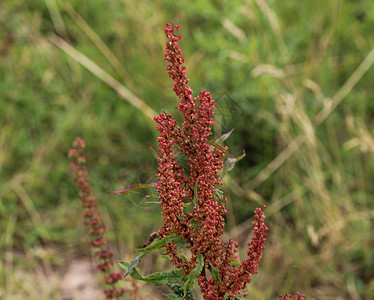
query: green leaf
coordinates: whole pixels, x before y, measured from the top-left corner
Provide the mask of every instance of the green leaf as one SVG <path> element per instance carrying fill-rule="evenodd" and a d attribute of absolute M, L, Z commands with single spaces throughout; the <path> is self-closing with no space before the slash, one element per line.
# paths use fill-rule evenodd
<path fill-rule="evenodd" d="M 222 150 L 226 150 L 226 148 L 215 141 L 208 141 L 208 143 L 212 146 L 216 148 L 218 148 Z M 210 151 L 214 148 L 210 147 Z"/>
<path fill-rule="evenodd" d="M 150 149 L 154 157 L 157 159 L 160 157 L 155 149 L 149 144 L 148 145 L 148 146 Z"/>
<path fill-rule="evenodd" d="M 140 262 L 141 258 L 154 250 L 161 248 L 166 244 L 172 242 L 173 242 L 178 246 L 186 246 L 187 244 L 183 239 L 178 236 L 174 234 L 169 236 L 168 236 L 160 240 L 156 243 L 140 249 L 137 249 L 138 252 L 140 252 L 129 264 L 127 263 L 120 263 L 121 268 L 122 268 L 128 272 L 124 275 L 127 276 Z"/>
<path fill-rule="evenodd" d="M 220 275 L 218 269 L 216 269 L 210 262 L 210 267 L 211 267 L 210 271 L 213 279 L 219 283 L 220 285 L 221 283 Z"/>
<path fill-rule="evenodd" d="M 140 260 L 143 254 L 144 253 L 140 253 L 129 263 L 125 262 L 121 263 L 120 261 L 119 266 L 127 272 L 124 276 L 125 277 L 140 263 Z"/>
<path fill-rule="evenodd" d="M 183 259 L 184 263 L 188 266 L 189 264 L 188 259 L 183 255 L 179 254 L 179 257 Z"/>
<path fill-rule="evenodd" d="M 141 183 L 137 184 L 133 184 L 128 186 L 121 190 L 117 191 L 111 191 L 107 192 L 110 194 L 121 195 L 126 195 L 134 192 L 141 189 L 151 188 L 155 188 L 157 186 L 157 182 L 152 182 L 154 183 L 144 184 Z"/>
<path fill-rule="evenodd" d="M 217 143 L 221 143 L 220 144 L 226 140 L 228 137 L 229 139 L 229 137 L 234 130 L 233 128 L 232 130 L 227 133 L 222 135 L 221 137 L 214 141 Z"/>
<path fill-rule="evenodd" d="M 245 157 L 245 153 L 243 149 L 243 154 L 236 158 L 228 158 L 225 163 L 224 166 L 222 173 L 223 176 L 228 172 L 232 170 L 237 162 L 241 160 L 241 159 Z"/>
<path fill-rule="evenodd" d="M 133 268 L 130 270 L 130 268 L 128 273 L 133 279 L 138 280 L 143 280 L 143 277 L 135 267 Z"/>
<path fill-rule="evenodd" d="M 240 263 L 235 260 L 233 262 L 232 260 L 229 264 L 229 265 L 234 266 L 240 266 Z"/>
<path fill-rule="evenodd" d="M 182 284 L 176 283 L 178 284 L 170 284 L 168 285 L 169 287 L 174 293 L 170 295 L 174 295 L 174 297 L 180 297 L 178 298 L 169 298 L 172 299 L 183 299 L 184 295 L 184 288 Z"/>
<path fill-rule="evenodd" d="M 146 254 L 154 250 L 161 248 L 165 245 L 171 242 L 172 242 L 178 247 L 184 247 L 188 246 L 188 244 L 184 239 L 180 237 L 175 234 L 172 234 L 160 240 L 154 244 L 152 244 L 144 248 L 138 249 L 136 250 L 139 252 L 144 252 L 144 254 Z"/>
<path fill-rule="evenodd" d="M 140 275 L 140 273 L 135 269 L 139 264 L 141 258 L 154 250 L 158 249 L 162 247 L 166 244 L 172 242 L 178 247 L 182 248 L 184 247 L 188 247 L 188 243 L 180 237 L 174 234 L 172 234 L 160 240 L 156 243 L 140 249 L 136 250 L 140 252 L 130 263 L 124 262 L 119 263 L 120 267 L 127 272 L 124 276 L 125 278 L 128 274 L 135 279 L 139 280 L 148 281 L 158 285 L 158 280 L 166 280 L 165 282 L 160 284 L 164 284 L 170 282 L 172 276 L 178 277 L 180 281 L 185 277 L 179 274 L 174 271 L 167 273 L 168 272 L 157 273 L 144 277 Z M 161 278 L 167 278 L 168 275 L 170 277 L 168 280 Z"/>
<path fill-rule="evenodd" d="M 145 198 L 152 198 L 158 200 L 161 198 L 156 194 L 150 194 L 145 196 L 147 197 Z"/>
<path fill-rule="evenodd" d="M 223 199 L 224 199 L 224 195 L 223 191 L 218 188 L 216 188 L 215 191 L 215 197 L 216 197 L 215 199 L 217 202 L 218 200 L 220 204 Z"/>
<path fill-rule="evenodd" d="M 122 269 L 126 271 L 127 273 L 129 268 L 130 263 L 126 262 L 118 262 L 118 263 Z"/>
<path fill-rule="evenodd" d="M 184 295 L 184 288 L 182 284 L 168 284 L 169 288 L 174 292 L 174 294 L 166 295 L 169 299 L 186 299 L 186 297 Z M 191 290 L 188 290 L 186 295 L 188 298 L 189 299 L 194 300 Z"/>
<path fill-rule="evenodd" d="M 174 292 L 174 294 L 164 295 L 170 299 L 186 299 L 186 297 L 184 295 L 184 286 L 178 283 L 176 284 L 170 284 L 168 285 L 170 289 Z M 194 300 L 191 290 L 188 290 L 186 295 L 188 298 L 189 299 Z"/>
<path fill-rule="evenodd" d="M 231 291 L 227 293 L 226 293 L 224 297 L 224 300 L 242 300 L 240 298 L 235 296 L 236 297 L 232 298 L 230 297 L 231 293 Z"/>
<path fill-rule="evenodd" d="M 221 144 L 230 136 L 234 129 L 231 130 L 231 131 L 225 134 L 224 134 L 220 137 L 214 141 L 208 141 L 210 145 L 211 145 L 216 148 L 218 148 L 222 150 L 226 150 L 226 148 Z M 209 150 L 212 150 L 212 146 L 211 149 Z"/>
<path fill-rule="evenodd" d="M 194 195 L 193 202 L 196 207 L 198 204 L 198 196 L 197 192 L 198 188 L 199 176 L 196 180 L 194 190 Z"/>
<path fill-rule="evenodd" d="M 121 263 L 120 266 L 128 270 L 128 274 L 134 279 L 152 283 L 158 286 L 168 284 L 177 284 L 186 280 L 184 276 L 182 276 L 175 271 L 174 270 L 169 272 L 158 272 L 151 274 L 147 276 L 142 276 L 139 272 L 135 267 L 131 269 L 129 268 L 128 263 Z"/>
<path fill-rule="evenodd" d="M 157 272 L 144 277 L 140 277 L 142 276 L 137 272 L 139 274 L 140 278 L 136 278 L 132 276 L 135 279 L 141 280 L 152 283 L 158 286 L 166 284 L 173 284 L 178 283 L 184 280 L 184 277 L 181 276 L 174 271 L 169 271 L 171 272 Z"/>
<path fill-rule="evenodd" d="M 231 291 L 227 292 L 224 296 L 224 300 L 227 300 L 230 295 L 231 295 Z"/>
<path fill-rule="evenodd" d="M 181 296 L 174 294 L 164 294 L 164 297 L 165 295 L 168 299 L 173 300 L 183 300 L 183 296 Z"/>
<path fill-rule="evenodd" d="M 201 253 L 198 253 L 197 258 L 197 263 L 195 267 L 187 277 L 188 278 L 186 284 L 185 282 L 184 291 L 184 296 L 186 296 L 189 289 L 192 288 L 196 280 L 202 271 L 204 265 L 204 261 L 203 257 Z"/>
<path fill-rule="evenodd" d="M 129 270 L 129 275 L 136 280 L 141 280 L 143 281 L 152 283 L 158 286 L 166 284 L 178 284 L 181 282 L 185 281 L 186 279 L 185 277 L 180 275 L 176 272 L 174 270 L 169 272 L 158 272 L 151 274 L 147 276 L 142 276 L 137 269 L 133 268 L 130 272 Z"/>

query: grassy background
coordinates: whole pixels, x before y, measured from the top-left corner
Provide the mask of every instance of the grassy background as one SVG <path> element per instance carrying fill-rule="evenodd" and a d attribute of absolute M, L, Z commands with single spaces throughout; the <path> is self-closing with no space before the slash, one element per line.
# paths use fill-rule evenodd
<path fill-rule="evenodd" d="M 299 290 L 307 294 L 309 299 L 374 299 L 373 183 L 374 179 L 374 65 L 374 2 L 369 0 L 302 1 L 201 1 L 108 1 L 4 0 L 0 4 L 0 299 L 60 299 L 59 284 L 69 262 L 90 256 L 81 216 L 81 212 L 68 168 L 67 151 L 77 134 L 86 140 L 90 176 L 99 202 L 111 229 L 109 235 L 120 260 L 134 257 L 134 248 L 144 243 L 149 233 L 158 230 L 162 223 L 157 205 L 148 204 L 142 193 L 124 198 L 105 193 L 133 183 L 153 181 L 157 166 L 147 144 L 157 147 L 155 125 L 149 118 L 163 109 L 172 113 L 177 101 L 163 61 L 164 23 L 170 21 L 180 25 L 183 38 L 181 46 L 187 59 L 188 75 L 195 93 L 204 89 L 210 91 L 217 102 L 215 135 L 236 128 L 228 142 L 230 155 L 237 156 L 244 149 L 247 155 L 225 179 L 225 191 L 228 197 L 227 235 L 242 242 L 243 252 L 250 233 L 252 212 L 259 202 L 267 204 L 267 219 L 271 230 L 260 271 L 249 286 L 250 299 L 275 299 L 279 293 Z M 146 271 L 157 268 L 162 263 L 153 258 L 144 265 Z"/>

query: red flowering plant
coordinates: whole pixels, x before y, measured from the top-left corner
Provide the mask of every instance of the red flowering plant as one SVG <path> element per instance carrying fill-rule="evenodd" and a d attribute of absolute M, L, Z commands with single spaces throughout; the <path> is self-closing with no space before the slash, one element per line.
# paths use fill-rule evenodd
<path fill-rule="evenodd" d="M 247 284 L 251 282 L 253 275 L 258 273 L 258 267 L 268 234 L 268 228 L 264 221 L 265 204 L 255 209 L 254 216 L 252 237 L 248 245 L 247 258 L 241 263 L 237 254 L 238 243 L 231 240 L 225 243 L 222 239 L 227 211 L 225 207 L 226 199 L 221 189 L 223 176 L 246 154 L 224 160 L 227 148 L 223 143 L 230 135 L 232 131 L 215 140 L 211 140 L 215 103 L 209 92 L 202 91 L 195 98 L 186 75 L 185 59 L 179 46 L 181 36 L 174 33 L 180 26 L 167 24 L 164 30 L 167 38 L 164 60 L 168 62 L 167 68 L 169 76 L 173 81 L 173 89 L 179 100 L 177 108 L 184 119 L 181 125 L 170 114 L 163 112 L 154 118 L 157 123 L 157 130 L 161 133 L 158 139 L 159 147 L 158 154 L 151 148 L 158 160 L 158 182 L 151 184 L 134 184 L 119 191 L 109 192 L 113 194 L 122 194 L 145 188 L 156 187 L 164 223 L 160 230 L 151 234 L 142 248 L 138 250 L 139 254 L 130 262 L 118 263 L 126 272 L 124 276 L 130 275 L 134 279 L 153 283 L 157 285 L 167 285 L 173 293 L 166 296 L 170 299 L 193 299 L 191 288 L 197 283 L 205 300 L 238 299 L 245 296 L 244 290 Z M 143 277 L 138 269 L 141 259 L 147 254 L 159 248 L 165 249 L 175 269 L 167 272 L 157 272 Z M 73 168 L 77 171 L 76 183 L 81 190 L 87 189 L 84 178 L 86 172 L 79 170 L 79 146 L 77 150 L 72 150 L 71 157 L 78 159 Z M 100 245 L 105 243 L 92 221 L 97 219 L 96 211 L 89 208 L 86 213 L 88 222 L 93 226 L 94 242 L 99 239 Z M 187 158 L 187 164 L 184 168 L 180 161 L 183 156 Z M 289 299 L 291 294 L 280 295 L 280 299 Z M 304 295 L 297 293 L 294 299 L 304 299 Z M 86 194 L 90 195 L 91 191 L 88 187 Z M 82 180 L 80 172 L 84 172 Z M 116 280 L 118 276 L 110 277 Z"/>
<path fill-rule="evenodd" d="M 84 223 L 88 228 L 88 233 L 90 237 L 90 245 L 94 250 L 94 256 L 98 257 L 99 262 L 97 265 L 97 269 L 105 274 L 104 277 L 104 282 L 108 288 L 104 288 L 104 294 L 106 298 L 111 299 L 113 298 L 118 299 L 122 298 L 126 294 L 130 294 L 133 299 L 144 300 L 141 296 L 138 295 L 139 289 L 139 285 L 134 281 L 132 290 L 125 291 L 125 289 L 117 286 L 117 282 L 122 279 L 124 274 L 113 271 L 114 267 L 113 257 L 114 253 L 109 249 L 107 240 L 105 236 L 108 226 L 104 221 L 96 201 L 88 176 L 88 172 L 86 164 L 86 159 L 84 154 L 85 144 L 84 140 L 78 137 L 73 143 L 72 148 L 69 152 L 69 157 L 71 160 L 70 167 L 74 176 L 73 181 L 79 193 L 79 198 L 81 201 L 84 211 Z"/>
<path fill-rule="evenodd" d="M 149 245 L 154 237 L 146 243 L 140 254 L 130 263 L 120 263 L 132 278 L 153 282 L 157 284 L 167 284 L 174 292 L 169 299 L 193 299 L 190 290 L 197 280 L 204 299 L 237 299 L 247 284 L 251 282 L 251 276 L 256 273 L 268 233 L 268 228 L 264 222 L 263 205 L 255 210 L 253 234 L 247 254 L 248 258 L 240 263 L 236 254 L 238 244 L 230 240 L 227 244 L 222 241 L 226 213 L 225 204 L 227 200 L 220 189 L 223 175 L 233 168 L 234 164 L 246 154 L 223 162 L 227 147 L 221 144 L 232 132 L 227 133 L 215 141 L 211 140 L 215 103 L 209 92 L 202 91 L 195 98 L 186 75 L 185 59 L 179 46 L 181 36 L 174 33 L 180 26 L 167 24 L 164 30 L 167 38 L 164 60 L 168 62 L 167 68 L 168 73 L 174 84 L 173 89 L 179 100 L 177 108 L 184 119 L 180 127 L 177 120 L 173 119 L 172 115 L 164 112 L 155 117 L 160 135 L 158 139 L 159 146 L 157 190 L 164 220 L 164 224 L 158 233 L 160 240 L 153 245 Z M 151 251 L 164 246 L 177 271 L 157 273 L 145 277 L 141 276 L 136 267 L 143 256 Z M 183 155 L 187 158 L 187 168 L 183 168 L 178 159 Z M 129 190 L 125 189 L 117 193 Z"/>
<path fill-rule="evenodd" d="M 108 227 L 104 222 L 97 205 L 95 196 L 93 194 L 93 190 L 87 177 L 88 174 L 86 164 L 86 159 L 83 152 L 85 147 L 84 139 L 76 138 L 73 144 L 73 148 L 69 152 L 69 157 L 72 161 L 70 167 L 73 172 L 74 177 L 73 181 L 79 193 L 79 198 L 81 201 L 85 211 L 84 216 L 84 224 L 90 227 L 88 231 L 91 239 L 90 244 L 95 249 L 95 256 L 98 256 L 100 262 L 97 266 L 98 269 L 105 274 L 104 281 L 111 287 L 103 292 L 107 298 L 116 298 L 122 296 L 125 292 L 123 288 L 116 287 L 116 282 L 124 276 L 120 273 L 112 271 L 114 264 L 112 258 L 114 253 L 107 248 L 107 240 L 105 237 L 105 233 Z"/>

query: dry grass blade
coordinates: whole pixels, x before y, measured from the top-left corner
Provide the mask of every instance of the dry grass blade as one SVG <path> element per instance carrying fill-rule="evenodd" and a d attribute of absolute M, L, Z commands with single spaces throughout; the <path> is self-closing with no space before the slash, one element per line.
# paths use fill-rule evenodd
<path fill-rule="evenodd" d="M 283 56 L 286 57 L 288 56 L 288 52 L 282 36 L 281 29 L 279 23 L 278 18 L 276 14 L 269 6 L 266 1 L 262 0 L 256 0 L 255 2 L 260 9 L 267 18 L 269 22 L 270 27 L 272 30 L 277 40 L 277 43 L 279 46 Z"/>
<path fill-rule="evenodd" d="M 316 116 L 314 119 L 314 127 L 316 127 L 323 123 L 327 118 L 333 111 L 349 93 L 363 76 L 367 72 L 374 62 L 374 47 L 362 62 L 355 71 L 338 91 L 332 98 Z M 293 155 L 296 151 L 307 139 L 307 135 L 300 134 L 273 160 L 249 183 L 249 187 L 253 189 L 263 182 L 269 178 L 271 174 L 281 167 L 286 160 Z"/>
<path fill-rule="evenodd" d="M 242 30 L 233 23 L 233 22 L 226 18 L 225 18 L 221 21 L 223 26 L 234 36 L 241 42 L 243 42 L 247 39 L 246 38 L 244 31 Z"/>
<path fill-rule="evenodd" d="M 318 234 L 319 238 L 321 238 L 329 234 L 335 234 L 346 226 L 347 223 L 352 222 L 360 222 L 365 221 L 370 222 L 372 221 L 369 221 L 374 219 L 374 210 L 370 210 L 366 211 L 356 212 L 346 215 L 344 219 L 341 219 L 331 224 L 328 224 L 318 230 L 317 234 Z"/>
<path fill-rule="evenodd" d="M 327 102 L 323 109 L 317 114 L 314 121 L 316 125 L 319 125 L 325 121 L 326 119 L 348 94 L 368 70 L 374 62 L 374 47 L 355 71 L 338 91 L 329 102 Z"/>
<path fill-rule="evenodd" d="M 157 113 L 150 107 L 141 99 L 135 95 L 109 74 L 101 68 L 86 56 L 77 50 L 68 43 L 62 39 L 54 35 L 50 37 L 50 41 L 56 46 L 62 50 L 72 58 L 100 79 L 111 87 L 125 100 L 137 108 L 149 119 L 153 122 L 153 118 Z"/>
<path fill-rule="evenodd" d="M 21 200 L 23 204 L 28 212 L 32 220 L 39 235 L 44 241 L 45 242 L 51 240 L 50 236 L 47 229 L 44 224 L 32 200 L 28 194 L 19 182 L 14 180 L 11 184 L 12 189 L 17 195 Z"/>
<path fill-rule="evenodd" d="M 97 34 L 82 17 L 81 15 L 76 12 L 69 2 L 64 2 L 63 4 L 66 11 L 79 27 L 96 46 L 107 59 L 114 68 L 119 75 L 127 82 L 130 80 L 130 77 L 124 69 L 118 59 Z"/>
<path fill-rule="evenodd" d="M 66 27 L 64 23 L 61 15 L 56 2 L 55 0 L 45 0 L 46 5 L 51 16 L 52 21 L 54 26 L 57 33 L 62 36 L 66 36 L 66 31 L 67 33 Z"/>

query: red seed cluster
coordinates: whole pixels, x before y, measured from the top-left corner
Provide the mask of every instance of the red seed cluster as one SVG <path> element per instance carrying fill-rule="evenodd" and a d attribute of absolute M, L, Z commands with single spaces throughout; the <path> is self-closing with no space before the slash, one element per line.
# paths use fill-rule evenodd
<path fill-rule="evenodd" d="M 288 293 L 279 296 L 279 300 L 285 300 L 289 299 L 298 300 L 305 300 L 306 298 L 304 294 L 300 294 L 298 291 L 294 296 Z"/>
<path fill-rule="evenodd" d="M 112 273 L 112 269 L 114 264 L 112 259 L 113 255 L 113 252 L 105 248 L 107 244 L 107 240 L 104 235 L 108 227 L 104 222 L 102 217 L 99 212 L 97 205 L 87 174 L 86 160 L 84 156 L 84 151 L 85 145 L 83 139 L 78 138 L 73 142 L 73 147 L 69 152 L 69 158 L 73 161 L 70 165 L 73 172 L 74 177 L 73 181 L 79 193 L 79 198 L 81 201 L 85 210 L 83 217 L 85 225 L 89 226 L 88 232 L 91 240 L 90 245 L 99 250 L 94 254 L 99 257 L 100 262 L 97 266 L 98 270 L 105 273 L 104 282 L 112 287 L 104 292 L 106 298 L 117 298 L 125 294 L 125 290 L 122 288 L 115 287 L 115 283 L 124 276 L 120 273 Z"/>
<path fill-rule="evenodd" d="M 224 204 L 227 200 L 216 192 L 222 182 L 218 172 L 223 169 L 223 161 L 227 147 L 212 147 L 208 140 L 212 133 L 213 119 L 215 103 L 209 92 L 203 91 L 197 96 L 193 97 L 193 91 L 188 84 L 189 80 L 186 75 L 185 59 L 179 46 L 179 42 L 183 37 L 174 33 L 180 26 L 167 24 L 164 30 L 167 38 L 164 60 L 168 62 L 167 68 L 169 76 L 173 81 L 173 90 L 180 100 L 177 107 L 183 118 L 183 124 L 179 126 L 177 120 L 172 119 L 172 114 L 162 113 L 154 119 L 158 123 L 157 130 L 161 133 L 158 139 L 160 156 L 159 161 L 157 190 L 160 197 L 160 204 L 163 209 L 164 224 L 159 233 L 161 238 L 174 233 L 183 238 L 190 245 L 191 257 L 187 260 L 178 254 L 176 246 L 172 243 L 166 244 L 166 249 L 172 261 L 177 268 L 183 268 L 187 276 L 196 265 L 198 253 L 202 254 L 204 259 L 204 267 L 198 280 L 204 299 L 222 299 L 228 292 L 234 298 L 251 280 L 251 274 L 256 274 L 258 263 L 261 258 L 268 229 L 265 225 L 264 220 L 263 207 L 256 209 L 253 234 L 248 253 L 249 258 L 239 265 L 233 263 L 237 258 L 236 252 L 237 243 L 231 241 L 227 244 L 223 243 L 221 239 L 224 227 L 224 217 L 227 213 Z M 183 169 L 178 159 L 180 153 L 187 157 L 187 170 Z M 212 266 L 219 271 L 220 282 L 209 276 L 213 271 Z M 192 209 L 186 210 L 187 205 L 192 205 Z"/>

